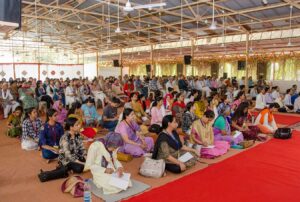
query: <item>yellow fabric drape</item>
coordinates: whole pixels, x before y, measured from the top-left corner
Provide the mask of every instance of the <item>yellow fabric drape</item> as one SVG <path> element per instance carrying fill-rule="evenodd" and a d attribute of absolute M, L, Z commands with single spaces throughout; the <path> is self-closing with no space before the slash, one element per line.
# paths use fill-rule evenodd
<path fill-rule="evenodd" d="M 157 63 L 155 67 L 155 75 L 158 76 L 164 76 L 162 75 L 169 76 L 176 76 L 177 74 L 177 64 L 175 63 L 170 64 L 168 63 Z"/>

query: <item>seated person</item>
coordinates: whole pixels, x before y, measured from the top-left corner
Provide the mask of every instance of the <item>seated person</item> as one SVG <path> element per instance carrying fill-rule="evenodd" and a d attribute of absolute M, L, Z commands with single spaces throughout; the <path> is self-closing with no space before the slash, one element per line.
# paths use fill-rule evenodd
<path fill-rule="evenodd" d="M 179 126 L 181 126 L 181 122 L 183 113 L 184 113 L 186 106 L 184 102 L 184 98 L 185 98 L 183 93 L 177 93 L 173 104 L 172 107 L 172 114 L 175 118 L 176 116 L 176 120 Z"/>
<path fill-rule="evenodd" d="M 8 89 L 8 83 L 6 82 L 5 81 L 2 85 L 2 90 L 0 90 L 0 101 L 4 110 L 4 118 L 6 119 L 11 111 L 15 111 L 16 107 L 20 106 L 19 105 L 19 103 L 15 101 L 10 91 L 10 89 Z"/>
<path fill-rule="evenodd" d="M 186 106 L 186 110 L 183 114 L 182 119 L 181 123 L 182 121 L 182 131 L 188 134 L 188 135 L 190 134 L 190 130 L 193 122 L 197 119 L 196 115 L 194 114 L 195 110 L 195 103 L 193 102 L 189 102 L 189 104 L 188 102 Z"/>
<path fill-rule="evenodd" d="M 272 89 L 268 87 L 264 90 L 266 90 L 265 99 L 267 104 L 275 103 L 274 102 L 274 100 L 272 96 Z"/>
<path fill-rule="evenodd" d="M 201 118 L 193 123 L 191 133 L 191 143 L 197 145 L 202 145 L 201 153 L 201 157 L 204 158 L 214 158 L 222 155 L 226 153 L 230 147 L 229 143 L 225 141 L 215 141 L 214 138 L 213 128 L 211 123 L 214 119 L 214 112 L 210 110 L 207 110 Z"/>
<path fill-rule="evenodd" d="M 244 102 L 240 104 L 240 105 L 236 110 L 231 119 L 232 123 L 232 130 L 237 130 L 241 132 L 242 132 L 244 139 L 249 140 L 264 140 L 263 138 L 259 137 L 258 136 L 259 131 L 260 132 L 258 127 L 254 125 L 250 125 L 247 118 L 248 114 L 249 104 L 248 102 Z"/>
<path fill-rule="evenodd" d="M 163 105 L 163 98 L 161 97 L 157 97 L 153 104 L 152 103 L 151 114 L 151 125 L 156 124 L 161 126 L 162 124 L 162 120 L 165 115 L 166 114 L 165 109 Z"/>
<path fill-rule="evenodd" d="M 257 96 L 256 99 L 255 109 L 261 110 L 265 108 L 266 107 L 267 107 L 266 99 L 265 98 L 265 94 L 266 92 L 264 88 L 261 87 L 259 88 L 260 92 Z"/>
<path fill-rule="evenodd" d="M 244 139 L 242 134 L 241 134 L 236 137 L 234 137 L 234 133 L 231 132 L 230 124 L 229 123 L 228 118 L 230 114 L 230 107 L 227 105 L 223 105 L 223 107 L 219 109 L 219 115 L 215 121 L 213 125 L 214 129 L 213 128 L 214 134 L 214 140 L 217 141 L 226 141 L 231 145 L 237 145 L 243 141 Z"/>
<path fill-rule="evenodd" d="M 286 94 L 284 98 L 284 105 L 291 110 L 293 110 L 293 105 L 291 101 L 291 95 L 293 94 L 293 90 L 291 89 L 287 89 L 286 92 Z"/>
<path fill-rule="evenodd" d="M 59 145 L 59 158 L 58 156 L 60 166 L 65 166 L 68 170 L 72 170 L 75 173 L 82 173 L 84 168 L 85 163 L 86 151 L 84 147 L 82 139 L 79 132 L 81 126 L 79 121 L 75 118 L 68 118 L 66 121 L 65 128 L 65 132 L 63 136 L 61 137 Z"/>
<path fill-rule="evenodd" d="M 39 145 L 42 149 L 42 157 L 47 160 L 48 163 L 53 159 L 57 158 L 59 149 L 58 148 L 60 139 L 64 133 L 63 127 L 60 123 L 56 122 L 57 118 L 57 112 L 53 109 L 49 109 L 47 112 L 47 120 L 48 120 L 41 129 L 40 133 L 39 134 Z"/>
<path fill-rule="evenodd" d="M 83 124 L 84 126 L 84 116 L 83 112 L 81 108 L 82 106 L 80 102 L 76 101 L 77 102 L 74 102 L 68 112 L 68 118 L 74 118 L 78 119 L 78 120 L 82 126 Z"/>
<path fill-rule="evenodd" d="M 8 118 L 8 128 L 7 135 L 11 137 L 21 137 L 22 133 L 21 119 L 23 110 L 21 106 L 17 106 L 15 110 Z"/>
<path fill-rule="evenodd" d="M 98 127 L 100 124 L 102 118 L 98 113 L 96 109 L 94 99 L 90 97 L 86 100 L 86 103 L 82 105 L 81 109 L 82 109 L 84 116 L 84 121 L 87 126 L 91 126 L 92 125 Z"/>
<path fill-rule="evenodd" d="M 124 170 L 122 164 L 118 161 L 117 156 L 117 152 L 118 148 L 124 144 L 123 140 L 120 134 L 116 133 L 109 133 L 103 138 L 91 144 L 89 148 L 86 161 L 84 170 L 86 171 L 91 170 L 93 177 L 93 181 L 96 186 L 103 189 L 103 194 L 113 194 L 118 193 L 122 191 L 122 189 L 116 187 L 109 184 L 111 177 L 111 173 L 117 172 L 119 176 L 122 176 Z"/>
<path fill-rule="evenodd" d="M 118 118 L 119 120 L 118 113 L 118 108 L 121 103 L 119 99 L 115 97 L 113 97 L 110 103 L 104 107 L 103 114 L 103 127 L 108 129 L 110 131 L 114 131 L 118 123 Z"/>
<path fill-rule="evenodd" d="M 206 110 L 207 110 L 208 106 L 209 105 L 207 100 L 206 100 L 204 96 L 201 97 L 199 94 L 198 97 L 194 99 L 195 105 L 195 116 L 196 114 L 197 118 L 201 118 Z"/>
<path fill-rule="evenodd" d="M 148 152 L 151 152 L 153 148 L 154 143 L 152 138 L 150 137 L 144 137 L 141 132 L 140 127 L 136 122 L 135 119 L 134 111 L 130 108 L 126 108 L 123 112 L 122 120 L 117 126 L 115 130 L 115 132 L 121 134 L 124 141 L 124 145 L 118 150 L 121 152 L 133 155 L 135 157 L 139 157 L 143 155 Z"/>
<path fill-rule="evenodd" d="M 51 105 L 53 105 L 53 101 L 51 97 L 48 95 L 47 95 L 45 90 L 43 86 L 43 83 L 40 81 L 38 81 L 37 84 L 35 91 L 36 96 L 38 100 L 38 101 L 42 101 L 47 103 L 47 109 L 50 109 Z"/>
<path fill-rule="evenodd" d="M 138 124 L 141 124 L 147 122 L 146 126 L 150 124 L 149 119 L 150 121 L 150 118 L 145 112 L 143 109 L 141 104 L 137 101 L 138 99 L 138 95 L 135 93 L 131 93 L 130 96 L 131 101 L 130 104 L 136 116 L 136 120 Z"/>
<path fill-rule="evenodd" d="M 164 159 L 166 163 L 165 169 L 171 172 L 176 173 L 180 173 L 184 171 L 188 168 L 194 166 L 196 163 L 198 155 L 199 157 L 199 152 L 182 144 L 179 136 L 176 131 L 178 125 L 175 118 L 171 115 L 167 115 L 163 118 L 162 125 L 163 131 L 159 135 L 155 145 L 152 157 L 154 159 Z M 194 157 L 188 161 L 184 163 L 178 160 L 178 157 L 182 155 L 187 152 L 190 152 Z"/>
<path fill-rule="evenodd" d="M 37 110 L 34 108 L 30 108 L 32 109 L 28 109 L 26 112 L 25 118 L 22 124 L 22 136 L 21 145 L 22 149 L 27 150 L 34 150 L 38 149 L 39 136 L 38 136 L 42 126 L 42 122 L 41 119 L 38 118 Z"/>
<path fill-rule="evenodd" d="M 63 103 L 59 100 L 58 100 L 56 101 L 55 101 L 52 107 L 57 113 L 57 115 L 56 122 L 61 123 L 59 124 L 63 125 L 65 120 L 67 117 L 67 110 L 63 107 Z"/>
<path fill-rule="evenodd" d="M 269 105 L 269 107 L 261 111 L 257 117 L 255 121 L 255 125 L 257 125 L 261 132 L 265 134 L 274 134 L 275 132 L 278 128 L 274 118 L 273 113 L 274 112 L 278 110 L 279 106 L 277 103 L 273 103 Z"/>
<path fill-rule="evenodd" d="M 35 93 L 31 88 L 31 83 L 29 82 L 23 82 L 21 89 L 20 87 L 18 91 L 19 95 L 19 98 L 22 102 L 22 106 L 25 112 L 27 109 L 36 108 L 37 106 L 37 101 L 34 97 Z"/>
<path fill-rule="evenodd" d="M 300 113 L 300 92 L 299 95 L 295 100 L 294 105 L 294 110 L 293 108 L 294 112 L 299 113 Z"/>

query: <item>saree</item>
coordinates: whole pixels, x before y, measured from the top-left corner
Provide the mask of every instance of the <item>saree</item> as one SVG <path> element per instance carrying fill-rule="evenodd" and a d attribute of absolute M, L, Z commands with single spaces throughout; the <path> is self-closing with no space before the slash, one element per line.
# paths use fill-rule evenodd
<path fill-rule="evenodd" d="M 220 115 L 215 121 L 213 126 L 214 136 L 215 140 L 220 140 L 225 141 L 231 144 L 232 145 L 236 145 L 243 141 L 244 139 L 243 134 L 241 134 L 236 137 L 234 137 L 231 133 L 231 129 L 230 125 L 228 121 L 224 116 Z M 224 130 L 228 133 L 226 135 L 222 134 L 223 129 Z"/>

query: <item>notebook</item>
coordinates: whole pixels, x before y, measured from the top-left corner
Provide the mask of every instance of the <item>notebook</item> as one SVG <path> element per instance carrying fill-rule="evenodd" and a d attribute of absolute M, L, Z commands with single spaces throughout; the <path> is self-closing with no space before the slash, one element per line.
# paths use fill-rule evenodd
<path fill-rule="evenodd" d="M 121 189 L 124 190 L 126 190 L 128 188 L 131 174 L 129 173 L 123 173 L 122 177 L 119 177 L 117 173 L 113 173 L 109 182 L 110 185 Z"/>
<path fill-rule="evenodd" d="M 186 153 L 178 158 L 178 160 L 184 163 L 188 161 L 193 158 L 193 156 L 190 152 L 186 152 Z"/>

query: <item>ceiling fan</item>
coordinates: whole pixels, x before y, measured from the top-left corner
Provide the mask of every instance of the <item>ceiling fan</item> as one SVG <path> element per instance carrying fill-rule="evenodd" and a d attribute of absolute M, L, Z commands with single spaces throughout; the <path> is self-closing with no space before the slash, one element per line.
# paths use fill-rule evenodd
<path fill-rule="evenodd" d="M 213 0 L 213 4 L 212 7 L 213 5 L 212 16 L 212 21 L 210 26 L 209 27 L 210 30 L 219 30 L 217 29 L 223 30 L 225 25 L 224 18 L 223 21 L 223 26 L 218 26 L 217 21 L 215 19 L 215 0 Z M 240 29 L 239 28 L 231 27 L 227 26 L 226 29 L 229 30 L 236 31 L 240 31 Z M 223 13 L 225 12 L 223 11 L 222 11 Z"/>
<path fill-rule="evenodd" d="M 161 7 L 166 6 L 166 3 L 165 2 L 161 3 L 153 3 L 142 5 L 132 6 L 130 0 L 128 0 L 123 8 L 124 11 L 126 12 L 130 12 L 134 10 L 141 9 L 147 9 L 152 10 L 152 8 Z"/>

